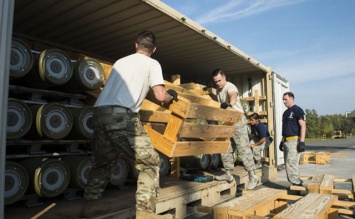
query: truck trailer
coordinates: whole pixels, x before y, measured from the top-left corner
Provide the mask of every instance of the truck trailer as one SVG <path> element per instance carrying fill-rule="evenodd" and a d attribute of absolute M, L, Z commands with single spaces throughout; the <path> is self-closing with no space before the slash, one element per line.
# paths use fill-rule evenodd
<path fill-rule="evenodd" d="M 0 139 L 1 157 L 0 161 L 1 177 L 0 184 L 5 190 L 0 190 L 1 218 L 8 215 L 22 217 L 17 209 L 19 203 L 29 206 L 32 214 L 37 211 L 35 206 L 40 206 L 53 200 L 65 197 L 67 201 L 57 207 L 53 214 L 49 208 L 45 213 L 53 218 L 68 216 L 64 212 L 76 214 L 81 205 L 81 197 L 85 182 L 85 176 L 91 164 L 90 151 L 93 135 L 90 129 L 90 116 L 95 98 L 106 81 L 115 60 L 134 52 L 134 37 L 143 30 L 149 30 L 156 34 L 158 42 L 157 51 L 153 57 L 162 65 L 166 86 L 174 88 L 186 101 L 188 108 L 211 110 L 218 114 L 219 110 L 213 97 L 213 84 L 211 80 L 211 72 L 218 67 L 224 69 L 228 80 L 237 85 L 247 116 L 255 112 L 260 114 L 274 140 L 263 156 L 264 166 L 256 171 L 261 184 L 277 177 L 277 166 L 283 164 L 283 154 L 276 146 L 281 139 L 281 116 L 285 108 L 282 101 L 282 94 L 289 90 L 289 82 L 274 71 L 179 12 L 158 0 L 53 1 L 5 0 L 0 3 L 0 64 L 1 90 Z M 157 206 L 157 214 L 171 213 L 177 218 L 184 218 L 196 212 L 197 206 L 211 206 L 235 196 L 238 189 L 243 189 L 248 181 L 247 174 L 237 159 L 234 174 L 236 180 L 232 183 L 211 181 L 204 183 L 181 180 L 179 176 L 194 171 L 208 175 L 218 174 L 221 167 L 217 156 L 226 148 L 226 141 L 211 139 L 204 128 L 199 136 L 191 131 L 181 132 L 184 127 L 208 127 L 213 131 L 213 124 L 207 123 L 210 118 L 179 114 L 176 109 L 163 107 L 150 102 L 148 97 L 141 113 L 147 132 L 158 142 L 154 145 L 161 155 L 161 194 Z M 120 159 L 113 170 L 106 202 L 117 210 L 106 217 L 134 217 L 134 199 L 136 171 L 132 164 Z M 185 126 L 175 130 L 177 139 L 167 146 L 159 143 L 169 138 L 164 134 L 172 114 L 182 116 Z M 183 146 L 190 145 L 183 150 L 172 150 Z"/>

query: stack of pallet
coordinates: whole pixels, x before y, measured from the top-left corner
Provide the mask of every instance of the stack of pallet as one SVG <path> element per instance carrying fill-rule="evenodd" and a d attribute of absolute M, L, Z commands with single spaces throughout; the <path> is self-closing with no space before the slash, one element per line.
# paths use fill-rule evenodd
<path fill-rule="evenodd" d="M 221 109 L 219 103 L 206 96 L 202 89 L 197 89 L 189 90 L 181 86 L 165 81 L 165 87 L 168 89 L 174 89 L 178 94 L 178 101 L 173 101 L 172 103 L 163 105 L 155 100 L 154 95 L 149 94 L 144 101 L 140 110 L 141 121 L 145 124 L 144 127 L 156 150 L 171 158 L 175 158 L 203 154 L 214 154 L 227 152 L 230 145 L 229 138 L 233 136 L 235 129 L 234 124 L 240 121 L 242 113 L 231 110 Z M 173 159 L 172 174 L 177 176 L 180 174 L 179 167 L 180 169 L 179 159 Z M 97 96 L 99 92 L 94 93 L 92 91 L 90 94 Z"/>
<path fill-rule="evenodd" d="M 253 191 L 247 194 L 217 205 L 210 207 L 204 206 L 198 207 L 199 211 L 213 214 L 215 219 L 244 219 L 261 218 L 265 219 L 270 218 L 279 219 L 308 218 L 312 218 L 316 219 L 321 218 L 337 218 L 341 215 L 346 215 L 352 217 L 355 215 L 355 203 L 350 201 L 340 201 L 338 196 L 334 194 L 328 194 L 310 193 L 304 196 L 300 196 L 287 194 L 287 190 L 283 190 L 268 188 L 261 188 L 261 189 Z"/>

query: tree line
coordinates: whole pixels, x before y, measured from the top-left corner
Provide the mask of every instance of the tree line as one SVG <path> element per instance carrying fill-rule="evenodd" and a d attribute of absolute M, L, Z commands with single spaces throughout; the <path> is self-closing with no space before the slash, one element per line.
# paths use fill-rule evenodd
<path fill-rule="evenodd" d="M 306 134 L 306 138 L 318 138 L 324 135 L 328 138 L 332 136 L 333 135 L 335 131 L 339 130 L 343 131 L 347 135 L 355 133 L 355 124 L 354 119 L 350 118 L 348 118 L 344 115 L 339 114 L 320 116 L 319 117 L 316 111 L 317 110 L 311 109 L 313 110 L 307 109 L 305 110 L 306 116 L 306 121 L 307 125 Z"/>

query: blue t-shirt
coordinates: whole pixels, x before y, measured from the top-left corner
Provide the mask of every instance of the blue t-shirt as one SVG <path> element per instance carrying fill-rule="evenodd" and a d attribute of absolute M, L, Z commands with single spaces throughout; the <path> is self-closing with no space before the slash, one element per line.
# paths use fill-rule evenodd
<path fill-rule="evenodd" d="M 282 132 L 282 136 L 286 137 L 291 136 L 300 136 L 300 127 L 298 121 L 302 119 L 302 120 L 306 120 L 306 116 L 304 112 L 301 108 L 296 105 L 295 105 L 290 108 L 287 109 L 283 114 Z"/>
<path fill-rule="evenodd" d="M 251 125 L 251 131 L 252 135 L 254 135 L 261 139 L 262 138 L 270 137 L 270 133 L 268 131 L 266 127 L 263 123 L 260 122 L 260 119 L 259 122 L 257 125 Z"/>

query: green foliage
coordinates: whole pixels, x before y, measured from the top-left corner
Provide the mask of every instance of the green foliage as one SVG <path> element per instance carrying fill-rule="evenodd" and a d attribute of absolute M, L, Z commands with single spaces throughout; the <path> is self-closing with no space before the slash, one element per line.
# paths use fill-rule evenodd
<path fill-rule="evenodd" d="M 354 133 L 355 129 L 355 123 L 352 119 L 348 118 L 345 117 L 345 115 L 337 114 L 332 115 L 318 116 L 316 110 L 312 109 L 313 110 L 306 109 L 305 112 L 307 116 L 306 125 L 307 123 L 306 138 L 318 138 L 322 136 L 322 135 L 326 135 L 328 138 L 332 136 L 335 130 L 341 130 L 347 134 L 347 135 L 350 133 Z"/>

